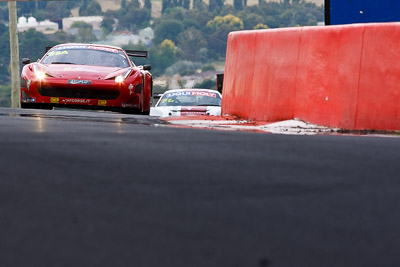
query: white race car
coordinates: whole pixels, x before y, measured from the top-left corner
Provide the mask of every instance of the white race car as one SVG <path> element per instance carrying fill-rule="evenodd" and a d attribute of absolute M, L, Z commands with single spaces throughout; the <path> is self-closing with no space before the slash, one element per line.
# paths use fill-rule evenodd
<path fill-rule="evenodd" d="M 221 102 L 222 96 L 218 91 L 206 89 L 177 89 L 166 91 L 160 98 L 156 105 L 150 109 L 150 116 L 158 116 L 162 117 L 175 116 L 185 116 L 208 115 L 220 116 L 221 112 Z"/>

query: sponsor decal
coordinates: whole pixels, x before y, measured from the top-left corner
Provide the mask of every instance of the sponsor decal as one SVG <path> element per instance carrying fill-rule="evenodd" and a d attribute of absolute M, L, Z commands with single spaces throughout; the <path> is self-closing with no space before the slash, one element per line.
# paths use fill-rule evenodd
<path fill-rule="evenodd" d="M 61 46 L 54 49 L 57 50 L 64 50 L 81 49 L 87 49 L 98 50 L 110 52 L 114 53 L 118 53 L 118 50 L 113 48 L 103 47 L 96 46 L 90 45 L 89 46 L 85 45 L 75 45 L 71 46 Z"/>
<path fill-rule="evenodd" d="M 107 104 L 107 100 L 98 100 L 98 106 L 106 106 Z"/>
<path fill-rule="evenodd" d="M 217 97 L 216 93 L 211 93 L 203 91 L 197 92 L 199 91 L 186 91 L 184 92 L 177 92 L 169 93 L 165 96 L 167 97 L 180 96 L 205 96 L 212 97 L 216 98 Z"/>
<path fill-rule="evenodd" d="M 90 99 L 74 99 L 66 98 L 68 99 L 63 99 L 62 102 L 64 103 L 68 103 L 66 104 L 71 103 L 85 104 L 89 104 L 90 103 Z"/>
<path fill-rule="evenodd" d="M 167 97 L 180 96 L 187 96 L 185 95 L 190 96 L 191 94 L 190 90 L 189 92 L 177 92 L 169 93 L 165 96 Z"/>
<path fill-rule="evenodd" d="M 87 49 L 99 50 L 104 51 L 115 53 L 118 53 L 118 50 L 116 49 L 104 47 L 92 46 L 88 46 Z"/>
<path fill-rule="evenodd" d="M 192 95 L 195 96 L 205 96 L 212 97 L 216 97 L 216 94 L 215 93 L 203 92 L 192 92 Z"/>
<path fill-rule="evenodd" d="M 68 55 L 68 51 L 64 50 L 65 51 L 52 51 L 48 53 L 48 56 L 51 56 L 49 57 L 53 56 L 64 55 Z"/>
<path fill-rule="evenodd" d="M 57 97 L 51 97 L 50 99 L 50 103 L 59 103 L 60 101 L 61 100 Z"/>
<path fill-rule="evenodd" d="M 91 80 L 68 80 L 68 82 L 66 83 L 71 84 L 80 84 L 87 85 L 91 85 Z"/>
<path fill-rule="evenodd" d="M 56 48 L 55 50 L 60 50 L 75 49 L 85 49 L 88 47 L 85 45 L 81 45 L 79 46 L 61 46 Z"/>

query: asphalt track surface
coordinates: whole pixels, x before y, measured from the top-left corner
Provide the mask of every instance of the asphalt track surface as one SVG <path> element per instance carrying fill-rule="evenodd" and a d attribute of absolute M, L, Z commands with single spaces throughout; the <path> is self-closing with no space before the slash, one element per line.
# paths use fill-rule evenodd
<path fill-rule="evenodd" d="M 337 266 L 400 266 L 400 138 L 351 136 L 292 136 L 257 133 L 199 130 L 169 127 L 150 117 L 115 113 L 60 110 L 48 111 L 0 109 L 0 266 L 68 266 L 203 267 L 302 266 L 306 267 Z"/>

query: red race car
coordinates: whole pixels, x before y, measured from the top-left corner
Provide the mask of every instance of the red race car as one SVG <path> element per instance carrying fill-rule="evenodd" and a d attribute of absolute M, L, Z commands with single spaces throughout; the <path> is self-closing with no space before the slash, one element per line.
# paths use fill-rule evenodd
<path fill-rule="evenodd" d="M 129 57 L 147 57 L 147 51 L 131 51 L 108 45 L 80 44 L 70 44 L 60 44 L 49 49 L 40 61 L 32 63 L 26 57 L 21 62 L 26 65 L 22 68 L 21 81 L 21 108 L 51 108 L 57 106 L 82 107 L 100 109 L 116 109 L 128 112 L 140 112 L 147 115 L 150 110 L 150 104 L 152 92 L 152 76 L 149 72 L 151 65 L 136 66 Z"/>

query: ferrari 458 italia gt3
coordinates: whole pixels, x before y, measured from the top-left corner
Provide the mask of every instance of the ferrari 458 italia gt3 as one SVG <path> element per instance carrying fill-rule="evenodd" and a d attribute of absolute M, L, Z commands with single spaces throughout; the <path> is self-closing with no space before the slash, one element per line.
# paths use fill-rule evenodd
<path fill-rule="evenodd" d="M 152 68 L 148 65 L 136 66 L 129 57 L 147 57 L 147 51 L 126 51 L 117 47 L 105 45 L 83 44 L 61 44 L 48 49 L 43 58 L 32 64 L 28 58 L 21 60 L 24 65 L 21 76 L 21 108 L 50 108 L 56 106 L 86 107 L 104 109 L 120 109 L 124 111 L 137 111 L 145 114 L 149 114 L 152 89 L 152 76 L 148 71 Z"/>

